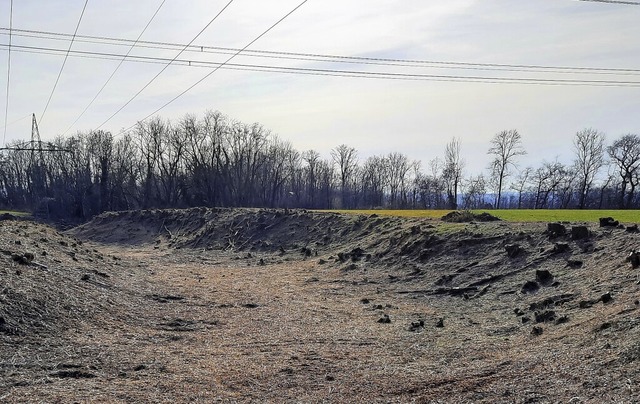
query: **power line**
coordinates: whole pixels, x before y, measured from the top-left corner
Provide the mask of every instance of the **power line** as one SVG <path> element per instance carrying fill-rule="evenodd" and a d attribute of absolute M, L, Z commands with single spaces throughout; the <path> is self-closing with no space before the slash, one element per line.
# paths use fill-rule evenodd
<path fill-rule="evenodd" d="M 65 56 L 63 63 L 59 72 L 53 88 L 51 92 L 42 114 L 40 118 L 40 124 L 41 124 L 49 105 L 58 83 L 64 68 L 70 51 L 74 41 L 76 35 L 82 20 L 89 0 L 86 0 L 84 5 L 79 19 L 77 24 L 71 41 L 66 55 Z"/>
<path fill-rule="evenodd" d="M 183 46 L 182 51 L 165 65 L 165 69 L 171 64 L 179 64 L 203 67 L 216 68 L 212 72 L 151 114 L 143 119 L 143 121 L 167 106 L 199 84 L 220 68 L 239 70 L 330 76 L 373 78 L 404 80 L 419 80 L 498 83 L 510 83 L 556 85 L 567 85 L 622 86 L 637 87 L 640 82 L 608 80 L 577 80 L 526 78 L 483 77 L 479 76 L 437 75 L 373 72 L 326 69 L 293 68 L 289 67 L 228 63 L 238 55 L 249 56 L 329 62 L 336 62 L 398 66 L 410 66 L 483 70 L 527 71 L 521 69 L 539 69 L 547 72 L 633 75 L 640 73 L 640 69 L 625 69 L 507 64 L 434 61 L 378 58 L 270 51 L 248 50 L 247 47 L 260 38 L 258 37 L 243 49 L 198 46 L 193 44 L 195 38 L 188 45 L 143 41 L 136 41 L 103 37 L 94 37 L 77 35 L 77 26 L 71 41 L 80 42 L 78 38 L 104 38 L 117 42 L 128 42 L 133 44 L 126 55 L 104 53 L 71 51 L 71 44 L 65 56 L 65 61 L 70 54 L 79 57 L 89 57 L 94 56 L 106 58 L 121 57 L 120 65 L 126 60 L 130 61 L 150 63 L 164 63 L 169 59 L 137 56 L 129 56 L 134 46 L 142 44 L 161 46 Z M 185 50 L 196 51 L 198 47 L 202 53 L 206 48 L 214 53 L 233 54 L 224 63 L 186 60 L 177 59 Z M 10 26 L 9 33 L 11 39 L 11 32 L 40 33 L 45 31 L 14 30 Z M 59 52 L 57 49 L 31 47 L 32 52 L 36 50 Z M 52 35 L 71 36 L 67 34 L 48 33 Z M 128 104 L 131 100 L 115 113 L 116 114 Z M 17 45 L 12 45 L 15 52 Z M 23 51 L 30 47 L 22 47 Z"/>
<path fill-rule="evenodd" d="M 8 58 L 7 75 L 6 99 L 5 110 L 4 134 L 3 135 L 3 146 L 6 142 L 6 138 L 8 117 L 9 104 L 10 84 L 11 60 L 11 49 L 12 39 L 11 32 L 12 28 L 13 4 L 13 0 L 11 0 L 10 3 L 9 34 Z"/>
<path fill-rule="evenodd" d="M 481 82 L 506 83 L 573 85 L 616 86 L 635 87 L 640 85 L 640 81 L 604 80 L 570 79 L 557 79 L 553 78 L 476 76 L 420 74 L 407 73 L 362 71 L 295 67 L 251 64 L 242 64 L 225 62 L 199 61 L 175 58 L 171 60 L 174 65 L 217 69 L 222 68 L 232 70 L 238 70 L 326 76 L 352 77 L 382 79 L 437 81 Z M 83 58 L 114 60 L 124 55 L 119 54 L 83 51 L 71 51 L 71 56 Z M 53 55 L 58 55 L 65 51 L 61 49 L 34 47 L 14 45 L 14 52 L 41 53 Z M 143 56 L 129 56 L 125 60 L 133 62 L 145 63 L 166 64 L 170 59 L 166 58 Z M 524 72 L 520 70 L 509 70 L 513 72 Z M 0 43 L 0 47 L 7 46 Z"/>
<path fill-rule="evenodd" d="M 607 0 L 579 0 L 577 1 L 588 2 L 603 3 L 616 4 L 631 5 L 640 6 L 640 2 L 630 1 Z"/>
<path fill-rule="evenodd" d="M 9 122 L 7 126 L 10 126 L 14 124 L 27 118 L 32 116 L 32 114 L 30 113 L 26 115 L 11 122 Z"/>
<path fill-rule="evenodd" d="M 123 56 L 119 63 L 106 81 L 97 93 L 89 103 L 75 120 L 63 134 L 63 136 L 76 124 L 96 100 L 100 95 L 114 76 L 124 62 L 130 54 L 140 39 L 157 15 L 164 4 L 166 0 L 162 0 L 162 1 L 135 41 L 130 47 L 126 54 Z"/>
<path fill-rule="evenodd" d="M 413 65 L 400 64 L 357 62 L 349 61 L 348 64 L 378 65 L 397 67 L 429 68 L 442 69 L 468 70 L 491 71 L 524 72 L 570 74 L 584 74 L 607 75 L 632 76 L 640 75 L 640 69 L 624 68 L 613 69 L 611 68 L 575 68 L 575 70 L 569 70 L 572 68 L 546 68 L 542 69 L 534 67 L 526 68 L 528 67 L 493 67 L 489 66 L 485 67 L 462 65 L 445 65 L 441 64 L 433 65 Z M 104 58 L 109 60 L 124 59 L 132 62 L 155 61 L 161 65 L 171 60 L 167 58 L 131 55 L 128 53 L 124 55 L 119 53 L 71 50 L 71 55 L 78 57 L 95 58 L 100 59 Z M 14 51 L 21 49 L 27 53 L 36 53 L 56 55 L 64 50 L 57 48 L 24 46 L 18 45 L 13 45 Z M 201 64 L 220 64 L 216 62 L 187 59 L 175 59 L 172 64 L 177 65 L 181 64 L 190 66 Z M 296 60 L 313 61 L 320 61 L 316 59 L 298 59 Z M 0 47 L 7 47 L 3 43 Z M 320 60 L 323 62 L 331 62 L 326 60 Z M 277 59 L 284 59 L 279 57 L 274 57 Z"/>
<path fill-rule="evenodd" d="M 502 68 L 511 69 L 530 69 L 585 72 L 594 72 L 598 71 L 618 73 L 625 72 L 640 72 L 640 69 L 628 68 L 609 68 L 566 66 L 556 66 L 528 64 L 482 63 L 428 60 L 384 58 L 337 55 L 310 53 L 303 53 L 263 50 L 247 50 L 242 51 L 243 56 L 310 61 L 353 63 L 362 64 L 385 65 L 404 67 L 412 66 L 437 65 L 447 68 L 454 66 L 461 69 L 465 67 L 486 68 L 485 70 L 498 70 Z M 195 45 L 188 45 L 166 42 L 144 41 L 137 41 L 137 48 L 145 48 L 171 50 L 177 47 L 187 47 L 192 52 L 202 53 L 233 54 L 237 52 L 238 48 L 219 47 Z M 21 36 L 52 40 L 62 40 L 71 36 L 70 34 L 41 31 L 13 29 L 14 36 Z M 111 45 L 125 44 L 134 42 L 134 40 L 100 36 L 77 35 L 76 42 L 83 41 L 89 43 Z M 0 27 L 0 31 L 6 31 L 6 28 Z"/>
<path fill-rule="evenodd" d="M 233 2 L 235 0 L 230 0 L 209 22 L 189 43 L 168 63 L 164 66 L 162 70 L 158 73 L 121 107 L 116 111 L 100 125 L 95 130 L 99 129 L 107 123 L 128 105 L 164 72 L 171 64 L 177 58 L 214 22 Z"/>
<path fill-rule="evenodd" d="M 195 87 L 212 75 L 214 73 L 224 66 L 238 55 L 260 39 L 305 4 L 309 0 L 304 0 L 290 11 L 268 28 L 229 58 L 228 59 L 195 83 L 180 93 L 172 99 L 153 112 L 142 119 L 138 123 L 143 122 L 153 115 L 154 115 L 175 101 Z M 120 133 L 122 133 L 127 131 L 134 127 L 137 123 L 136 123 Z"/>

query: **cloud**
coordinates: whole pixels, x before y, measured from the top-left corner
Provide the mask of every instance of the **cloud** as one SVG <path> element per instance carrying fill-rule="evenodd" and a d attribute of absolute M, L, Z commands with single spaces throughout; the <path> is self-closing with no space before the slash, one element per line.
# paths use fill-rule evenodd
<path fill-rule="evenodd" d="M 557 156 L 569 162 L 572 135 L 583 127 L 594 127 L 614 137 L 640 128 L 638 88 L 622 88 L 382 80 L 233 71 L 222 69 L 159 114 L 176 120 L 188 113 L 200 113 L 213 108 L 245 122 L 259 122 L 301 150 L 314 148 L 327 156 L 330 149 L 343 142 L 359 149 L 361 157 L 398 150 L 424 162 L 442 154 L 445 145 L 453 136 L 460 138 L 469 173 L 485 169 L 488 159 L 486 155 L 490 138 L 502 129 L 519 129 L 529 153 L 527 165 Z M 442 61 L 597 67 L 640 67 L 640 29 L 635 8 L 570 1 L 457 0 L 433 2 L 377 0 L 367 1 L 310 1 L 250 48 L 263 50 Z M 54 136 L 68 127 L 108 77 L 117 62 L 70 58 L 46 117 L 43 134 Z M 261 1 L 235 1 L 195 43 L 210 46 L 243 47 L 300 2 L 296 0 Z M 17 54 L 13 55 L 9 121 L 42 110 L 62 62 L 62 57 Z M 90 3 L 79 33 L 135 39 L 161 1 L 115 1 Z M 194 0 L 187 3 L 168 1 L 142 39 L 187 44 L 227 2 Z M 176 66 L 170 68 L 104 128 L 116 132 L 137 122 L 211 71 L 201 68 Z M 403 72 L 460 76 L 572 78 L 639 81 L 638 74 L 626 76 L 494 71 L 337 64 L 302 61 L 240 57 L 235 62 L 287 66 Z M 101 123 L 162 69 L 162 65 L 126 63 L 75 129 L 88 130 Z M 27 0 L 15 3 L 14 27 L 72 33 L 84 2 L 80 0 L 39 2 Z M 126 52 L 127 48 L 77 42 L 74 49 Z M 137 49 L 135 54 L 173 58 L 177 50 Z M 182 55 L 193 60 L 223 61 L 230 56 L 193 53 Z M 6 74 L 6 51 L 0 51 L 0 90 Z M 7 25 L 8 0 L 0 0 L 0 16 Z M 41 39 L 15 38 L 18 44 L 43 44 Z M 0 97 L 0 111 L 4 111 L 4 97 Z M 65 41 L 55 45 L 65 48 Z"/>

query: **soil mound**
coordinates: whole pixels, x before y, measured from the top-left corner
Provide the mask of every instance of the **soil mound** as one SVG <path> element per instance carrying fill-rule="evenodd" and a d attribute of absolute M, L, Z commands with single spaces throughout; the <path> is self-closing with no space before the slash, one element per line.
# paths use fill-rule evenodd
<path fill-rule="evenodd" d="M 182 210 L 153 210 L 116 212 L 100 215 L 90 222 L 71 231 L 76 237 L 109 244 L 151 246 L 161 251 L 182 248 L 210 251 L 242 252 L 251 260 L 255 255 L 258 266 L 279 260 L 316 259 L 322 264 L 328 264 L 346 271 L 365 270 L 373 267 L 377 271 L 390 270 L 388 281 L 419 285 L 415 293 L 472 297 L 481 297 L 490 289 L 508 294 L 519 293 L 527 282 L 534 281 L 536 271 L 554 271 L 558 268 L 579 268 L 595 250 L 596 239 L 603 236 L 587 230 L 585 238 L 573 238 L 569 233 L 550 235 L 543 223 L 525 224 L 504 223 L 488 213 L 476 215 L 469 212 L 453 212 L 446 216 L 452 221 L 475 219 L 469 223 L 444 223 L 430 219 L 406 218 L 289 210 L 230 208 L 197 208 Z M 608 235 L 616 249 L 633 251 L 635 238 L 623 230 Z M 532 272 L 534 276 L 524 276 Z"/>
<path fill-rule="evenodd" d="M 437 222 L 431 219 L 403 218 L 373 215 L 359 215 L 293 210 L 230 208 L 196 208 L 182 210 L 153 210 L 114 212 L 102 214 L 91 221 L 70 231 L 76 237 L 109 244 L 136 245 L 154 245 L 158 248 L 195 248 L 209 250 L 276 252 L 281 254 L 296 253 L 306 257 L 326 255 L 341 263 L 366 261 L 391 265 L 405 265 L 412 262 L 422 262 L 444 255 L 450 258 L 458 254 L 457 245 L 469 246 L 489 243 L 496 249 L 503 249 L 499 235 L 505 230 L 487 226 L 488 232 L 459 232 L 444 234 L 436 228 Z M 475 255 L 478 249 L 463 248 L 462 252 L 470 256 Z M 485 218 L 484 214 L 473 217 Z"/>
<path fill-rule="evenodd" d="M 0 225 L 0 319 L 0 337 L 17 336 L 32 336 L 36 334 L 58 334 L 81 321 L 93 318 L 111 308 L 103 302 L 100 290 L 109 287 L 109 275 L 101 269 L 106 257 L 84 247 L 81 241 L 68 237 L 47 226 L 24 220 L 1 220 Z"/>
<path fill-rule="evenodd" d="M 264 209 L 201 209 L 157 210 L 107 213 L 65 234 L 35 223 L 8 220 L 0 223 L 0 401 L 114 401 L 114 394 L 126 402 L 193 401 L 309 401 L 362 402 L 377 398 L 386 402 L 435 401 L 478 402 L 528 401 L 568 402 L 579 396 L 582 401 L 638 402 L 640 395 L 629 386 L 637 379 L 640 360 L 638 278 L 630 252 L 637 256 L 639 235 L 620 226 L 601 228 L 589 224 L 577 234 L 557 225 L 492 222 L 445 223 L 438 220 Z"/>
<path fill-rule="evenodd" d="M 500 219 L 486 212 L 483 212 L 479 214 L 475 214 L 469 211 L 452 211 L 441 218 L 442 221 L 448 222 L 459 223 L 476 221 L 483 222 L 499 221 Z"/>
<path fill-rule="evenodd" d="M 116 244 L 137 245 L 166 243 L 172 248 L 203 248 L 211 250 L 247 250 L 274 251 L 307 248 L 313 249 L 331 245 L 344 244 L 372 233 L 373 230 L 383 229 L 394 232 L 405 225 L 399 218 L 358 215 L 345 215 L 334 213 L 321 213 L 302 210 L 253 209 L 243 208 L 194 208 L 182 210 L 150 210 L 115 212 L 99 215 L 90 222 L 72 230 L 75 236 L 103 243 Z"/>

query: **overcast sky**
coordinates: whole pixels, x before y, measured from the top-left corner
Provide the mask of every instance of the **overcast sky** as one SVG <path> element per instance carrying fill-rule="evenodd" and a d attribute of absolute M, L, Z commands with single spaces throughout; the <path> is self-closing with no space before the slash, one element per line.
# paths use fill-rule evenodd
<path fill-rule="evenodd" d="M 461 140 L 463 157 L 467 162 L 467 174 L 483 170 L 491 159 L 486 155 L 491 137 L 501 130 L 518 129 L 528 154 L 520 164 L 537 166 L 542 159 L 570 162 L 572 139 L 577 131 L 590 127 L 605 132 L 609 141 L 627 133 L 640 133 L 640 6 L 569 0 L 310 0 L 249 48 L 255 50 L 462 63 L 457 65 L 403 63 L 397 66 L 237 56 L 231 63 L 271 66 L 421 75 L 429 81 L 305 75 L 221 69 L 157 114 L 175 122 L 188 113 L 202 116 L 206 110 L 216 110 L 245 123 L 259 122 L 300 151 L 314 148 L 327 158 L 331 149 L 343 143 L 356 148 L 361 158 L 396 151 L 424 163 L 442 154 L 446 143 L 455 136 Z M 118 65 L 119 59 L 110 60 L 69 56 L 52 97 L 52 91 L 64 59 L 64 54 L 25 53 L 25 46 L 67 51 L 70 37 L 51 39 L 51 35 L 13 31 L 7 117 L 6 109 L 10 0 L 0 0 L 0 125 L 3 134 L 7 119 L 6 141 L 30 138 L 32 112 L 37 114 L 43 139 L 97 128 L 128 101 L 163 68 L 162 64 L 125 62 L 86 113 L 72 126 Z M 242 48 L 298 5 L 300 0 L 235 0 L 193 44 L 202 46 Z M 172 66 L 101 128 L 116 134 L 152 113 L 213 69 L 195 66 L 201 61 L 223 62 L 232 55 L 185 51 L 179 59 L 194 61 L 191 66 Z M 162 0 L 89 0 L 77 34 L 136 40 Z M 140 40 L 188 44 L 229 0 L 167 0 Z M 13 29 L 73 34 L 86 0 L 13 0 Z M 483 69 L 472 63 L 615 69 L 631 69 L 625 72 L 582 70 Z M 71 50 L 125 55 L 130 46 L 82 42 L 78 37 Z M 166 49 L 134 48 L 131 55 L 173 59 L 180 48 Z M 570 85 L 563 81 L 547 86 L 538 80 L 568 80 L 604 81 L 612 86 Z M 534 84 L 497 82 L 499 78 L 534 79 Z M 452 77 L 487 77 L 489 82 L 452 81 Z M 614 82 L 638 82 L 636 86 Z"/>

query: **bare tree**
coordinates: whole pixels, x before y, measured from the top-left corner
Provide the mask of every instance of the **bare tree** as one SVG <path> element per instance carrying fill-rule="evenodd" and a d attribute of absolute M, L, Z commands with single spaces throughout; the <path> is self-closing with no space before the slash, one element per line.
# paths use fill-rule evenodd
<path fill-rule="evenodd" d="M 640 136 L 633 134 L 626 134 L 619 138 L 610 146 L 607 149 L 608 154 L 619 169 L 619 175 L 622 180 L 619 198 L 619 208 L 630 208 L 632 204 L 636 186 L 637 186 L 640 180 L 639 176 L 640 160 Z"/>
<path fill-rule="evenodd" d="M 558 183 L 553 194 L 553 207 L 555 208 L 568 209 L 572 202 L 574 195 L 575 197 L 576 179 L 576 172 L 574 167 L 562 165 L 562 169 L 558 173 Z"/>
<path fill-rule="evenodd" d="M 422 173 L 417 168 L 414 180 L 414 187 L 416 191 L 420 206 L 425 209 L 442 209 L 446 207 L 446 202 L 444 198 L 446 191 L 446 185 L 444 177 L 444 163 L 441 158 L 437 157 L 429 161 L 428 167 L 430 172 L 426 173 Z"/>
<path fill-rule="evenodd" d="M 510 175 L 510 167 L 516 167 L 515 158 L 520 155 L 525 155 L 526 153 L 522 146 L 521 136 L 516 129 L 511 130 L 506 130 L 494 135 L 491 141 L 492 146 L 487 153 L 495 156 L 491 164 L 491 169 L 492 175 L 495 179 L 497 184 L 497 195 L 495 207 L 499 210 L 501 201 L 503 184 L 504 180 Z"/>
<path fill-rule="evenodd" d="M 389 196 L 389 203 L 392 208 L 406 207 L 407 203 L 407 195 L 408 175 L 412 169 L 418 163 L 409 161 L 408 157 L 401 153 L 395 152 L 387 155 L 384 160 L 386 164 L 388 176 Z"/>
<path fill-rule="evenodd" d="M 111 166 L 113 154 L 113 138 L 111 133 L 99 130 L 91 132 L 88 137 L 88 142 L 89 152 L 91 156 L 94 174 L 99 172 L 99 177 L 97 181 L 99 184 L 99 208 L 93 214 L 105 211 L 111 209 L 111 198 L 109 192 L 110 175 L 112 171 Z"/>
<path fill-rule="evenodd" d="M 465 209 L 476 209 L 483 208 L 485 204 L 486 186 L 486 182 L 483 174 L 478 175 L 474 177 L 474 176 L 469 177 L 466 182 L 465 190 L 463 197 L 463 201 Z"/>
<path fill-rule="evenodd" d="M 342 208 L 349 208 L 348 199 L 349 181 L 351 181 L 357 167 L 357 152 L 355 148 L 342 144 L 331 151 L 331 155 L 334 162 L 338 167 L 340 178 Z"/>
<path fill-rule="evenodd" d="M 293 149 L 289 142 L 282 141 L 278 138 L 274 136 L 265 153 L 264 169 L 262 171 L 262 180 L 259 186 L 267 192 L 261 192 L 263 196 L 262 204 L 271 207 L 275 207 L 279 197 L 283 197 L 283 193 L 287 181 L 291 179 L 291 172 L 290 167 L 296 163 L 299 158 L 299 153 Z M 284 200 L 286 206 L 287 199 Z"/>
<path fill-rule="evenodd" d="M 577 132 L 573 142 L 575 155 L 575 159 L 574 163 L 578 181 L 579 181 L 579 208 L 584 210 L 587 196 L 593 184 L 595 177 L 604 164 L 604 144 L 605 138 L 604 134 L 594 129 L 590 128 Z"/>
<path fill-rule="evenodd" d="M 362 187 L 362 199 L 365 206 L 369 208 L 381 207 L 384 203 L 384 189 L 387 185 L 388 181 L 387 166 L 383 157 L 375 156 L 370 157 L 364 162 L 360 171 L 360 183 Z"/>
<path fill-rule="evenodd" d="M 410 209 L 417 209 L 420 192 L 418 184 L 419 184 L 419 179 L 424 176 L 421 169 L 421 161 L 415 160 L 412 169 L 412 175 L 410 183 L 408 186 L 410 195 Z"/>
<path fill-rule="evenodd" d="M 447 200 L 450 209 L 457 209 L 458 205 L 457 201 L 458 191 L 462 176 L 462 171 L 464 167 L 464 160 L 461 159 L 460 154 L 461 149 L 459 140 L 454 137 L 446 146 L 445 151 L 445 161 L 442 175 L 447 187 Z"/>
<path fill-rule="evenodd" d="M 615 206 L 615 202 L 612 203 L 612 200 L 616 200 L 615 195 L 617 193 L 615 187 L 616 181 L 618 177 L 615 169 L 613 165 L 609 164 L 606 165 L 607 171 L 604 181 L 600 183 L 600 188 L 597 193 L 598 197 L 598 209 L 602 209 L 605 204 L 605 196 L 607 200 L 606 206 Z"/>
<path fill-rule="evenodd" d="M 399 152 L 370 157 L 360 164 L 355 148 L 341 145 L 332 150 L 330 158 L 324 159 L 315 151 L 300 153 L 257 123 L 249 125 L 232 120 L 218 112 L 208 112 L 202 119 L 189 114 L 175 124 L 157 117 L 138 124 L 136 128 L 123 136 L 113 137 L 108 132 L 96 131 L 56 138 L 52 143 L 70 153 L 46 153 L 42 156 L 11 150 L 0 153 L 0 206 L 45 212 L 50 216 L 88 219 L 101 211 L 161 207 L 212 206 L 268 206 L 272 207 L 351 208 L 390 206 L 398 208 L 419 207 L 434 209 L 457 208 L 458 202 L 466 208 L 484 207 L 488 190 L 496 190 L 495 207 L 565 208 L 574 204 L 584 207 L 636 206 L 640 200 L 637 188 L 640 183 L 640 136 L 631 134 L 623 136 L 604 150 L 604 135 L 590 128 L 577 133 L 573 142 L 575 161 L 569 167 L 559 162 L 543 163 L 536 169 L 525 169 L 515 176 L 516 156 L 524 154 L 518 131 L 504 131 L 495 135 L 491 143 L 492 175 L 474 175 L 464 180 L 460 141 L 454 138 L 447 144 L 443 155 L 431 161 L 422 173 L 418 164 Z M 507 198 L 502 192 L 507 180 L 513 192 L 513 198 Z M 610 171 L 606 177 L 602 171 L 606 159 Z"/>
<path fill-rule="evenodd" d="M 306 193 L 307 207 L 313 208 L 317 208 L 316 202 L 318 190 L 319 177 L 318 168 L 321 160 L 320 155 L 316 150 L 308 150 L 302 153 L 302 160 L 307 164 L 304 168 L 303 167 L 306 185 Z"/>
<path fill-rule="evenodd" d="M 518 192 L 518 203 L 517 208 L 520 209 L 522 208 L 524 190 L 528 183 L 532 175 L 533 171 L 533 167 L 527 167 L 520 172 L 515 182 L 511 184 L 511 189 Z"/>
<path fill-rule="evenodd" d="M 146 123 L 140 121 L 136 126 L 134 133 L 141 159 L 141 171 L 143 175 L 142 182 L 142 194 L 141 207 L 148 208 L 154 206 L 159 198 L 155 192 L 155 188 L 157 180 L 157 168 L 159 157 L 158 153 L 159 149 L 157 146 L 161 144 L 162 133 L 164 132 L 164 124 L 161 119 L 156 117 Z"/>
<path fill-rule="evenodd" d="M 139 190 L 139 186 L 141 169 L 140 158 L 138 154 L 134 139 L 128 134 L 126 134 L 115 142 L 113 150 L 113 156 L 111 179 L 113 181 L 112 190 L 113 199 L 111 208 L 117 210 L 126 210 L 131 209 L 140 205 Z"/>
<path fill-rule="evenodd" d="M 226 135 L 223 151 L 229 166 L 228 184 L 230 203 L 239 206 L 251 206 L 256 202 L 258 180 L 263 172 L 271 139 L 271 133 L 257 123 L 249 125 L 238 122 L 234 122 L 230 130 Z"/>
<path fill-rule="evenodd" d="M 535 170 L 532 176 L 532 181 L 535 188 L 535 201 L 534 208 L 537 209 L 554 207 L 557 193 L 565 188 L 561 186 L 565 184 L 570 173 L 562 163 L 556 161 L 551 163 L 545 161 L 542 166 Z"/>
<path fill-rule="evenodd" d="M 322 204 L 326 209 L 330 209 L 334 208 L 333 201 L 333 196 L 335 188 L 335 173 L 334 168 L 330 161 L 326 160 L 320 160 L 317 165 L 318 183 L 320 194 L 324 200 Z"/>

